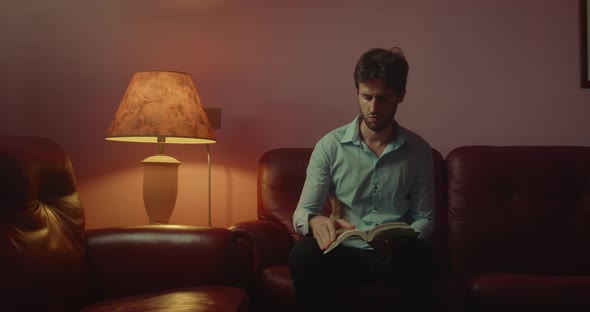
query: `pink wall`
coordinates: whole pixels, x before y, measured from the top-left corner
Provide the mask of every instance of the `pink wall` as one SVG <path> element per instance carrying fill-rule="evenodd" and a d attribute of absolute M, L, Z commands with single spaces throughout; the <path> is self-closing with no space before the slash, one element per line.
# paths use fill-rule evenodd
<path fill-rule="evenodd" d="M 183 1 L 179 0 L 111 1 L 35 1 L 4 1 L 0 3 L 0 133 L 47 136 L 65 146 L 76 168 L 82 200 L 87 210 L 87 228 L 147 223 L 141 196 L 142 169 L 139 161 L 157 152 L 154 145 L 108 142 L 102 139 L 133 72 L 144 70 L 177 70 L 191 74 L 205 106 L 222 108 L 222 129 L 215 131 L 219 142 L 211 147 L 213 166 L 213 224 L 221 227 L 256 217 L 256 170 L 258 157 L 268 149 L 280 147 L 311 147 L 325 132 L 352 120 L 357 110 L 352 70 L 358 56 L 370 47 L 402 46 L 411 65 L 408 94 L 397 115 L 400 123 L 420 133 L 445 155 L 456 146 L 472 144 L 512 145 L 590 145 L 590 89 L 579 89 L 578 1 L 534 0 L 518 1 L 426 0 L 408 1 L 267 0 Z M 206 226 L 206 154 L 204 146 L 169 146 L 166 153 L 182 161 L 177 206 L 171 222 Z"/>

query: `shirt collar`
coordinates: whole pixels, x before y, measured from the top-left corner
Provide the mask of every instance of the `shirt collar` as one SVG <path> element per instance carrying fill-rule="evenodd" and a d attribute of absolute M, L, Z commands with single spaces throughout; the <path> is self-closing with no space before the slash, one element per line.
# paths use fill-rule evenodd
<path fill-rule="evenodd" d="M 360 132 L 359 126 L 361 121 L 362 115 L 359 114 L 352 122 L 345 126 L 345 132 L 340 141 L 340 143 L 352 143 L 359 146 L 361 145 Z M 402 127 L 394 119 L 394 124 L 396 131 L 397 135 L 393 142 L 391 143 L 393 150 L 397 149 L 403 145 L 407 142 L 407 135 L 405 129 Z"/>

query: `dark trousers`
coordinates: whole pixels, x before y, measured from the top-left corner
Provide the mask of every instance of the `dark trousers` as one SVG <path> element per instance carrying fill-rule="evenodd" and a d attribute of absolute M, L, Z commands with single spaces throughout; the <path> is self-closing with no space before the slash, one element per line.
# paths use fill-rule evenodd
<path fill-rule="evenodd" d="M 298 301 L 305 311 L 330 311 L 334 300 L 347 300 L 351 298 L 339 298 L 337 290 L 339 286 L 346 285 L 381 284 L 399 288 L 401 307 L 394 311 L 431 311 L 433 302 L 436 279 L 436 263 L 434 253 L 430 244 L 418 239 L 407 240 L 397 245 L 391 255 L 386 256 L 371 250 L 365 250 L 343 246 L 339 246 L 324 256 L 314 237 L 307 237 L 297 242 L 291 252 L 289 258 L 290 271 Z M 369 298 L 353 298 L 357 300 L 372 300 Z"/>

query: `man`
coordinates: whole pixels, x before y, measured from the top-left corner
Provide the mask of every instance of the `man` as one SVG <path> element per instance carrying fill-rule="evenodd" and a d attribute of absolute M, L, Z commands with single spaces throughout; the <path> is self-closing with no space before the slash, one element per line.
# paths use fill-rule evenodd
<path fill-rule="evenodd" d="M 404 99 L 409 66 L 400 48 L 390 50 L 372 49 L 364 53 L 357 62 L 354 72 L 355 85 L 357 89 L 360 113 L 351 123 L 332 131 L 319 140 L 312 153 L 307 171 L 306 179 L 298 205 L 293 216 L 293 224 L 299 234 L 307 236 L 296 243 L 289 257 L 289 264 L 298 300 L 306 311 L 329 311 L 335 300 L 348 300 L 329 293 L 341 285 L 366 283 L 390 285 L 399 288 L 402 306 L 405 311 L 427 311 L 431 309 L 433 299 L 436 267 L 432 250 L 427 242 L 433 231 L 434 221 L 434 190 L 432 157 L 430 145 L 417 134 L 400 126 L 394 119 L 398 106 Z M 407 222 L 420 234 L 418 238 L 392 244 L 388 253 L 378 252 L 362 240 L 349 239 L 327 254 L 322 253 L 336 238 L 336 230 L 357 228 L 367 231 L 380 224 L 394 221 Z M 341 206 L 338 216 L 324 217 L 322 209 L 329 195 Z M 354 300 L 370 300 L 370 298 L 357 298 Z"/>

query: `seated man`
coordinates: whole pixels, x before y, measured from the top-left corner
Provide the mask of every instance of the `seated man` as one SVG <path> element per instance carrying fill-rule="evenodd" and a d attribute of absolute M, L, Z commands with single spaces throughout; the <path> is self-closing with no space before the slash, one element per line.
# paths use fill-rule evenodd
<path fill-rule="evenodd" d="M 290 254 L 289 264 L 298 300 L 306 311 L 329 311 L 334 299 L 340 298 L 330 292 L 339 285 L 373 283 L 399 287 L 401 303 L 405 311 L 429 311 L 433 302 L 436 267 L 433 251 L 427 241 L 433 231 L 434 217 L 434 189 L 433 166 L 430 146 L 425 140 L 415 133 L 400 126 L 394 119 L 398 105 L 404 100 L 409 66 L 401 50 L 396 48 L 391 50 L 372 49 L 364 53 L 357 62 L 354 72 L 355 85 L 357 89 L 360 113 L 351 123 L 331 131 L 316 144 L 309 162 L 306 179 L 298 205 L 293 216 L 293 223 L 298 233 L 307 237 L 297 242 Z M 336 239 L 336 230 L 357 228 L 367 232 L 381 223 L 405 221 L 421 234 L 417 239 L 404 240 L 390 245 L 391 252 L 379 252 L 361 239 L 349 239 L 327 254 L 322 253 Z M 339 215 L 324 216 L 321 211 L 329 193 L 341 204 Z"/>

